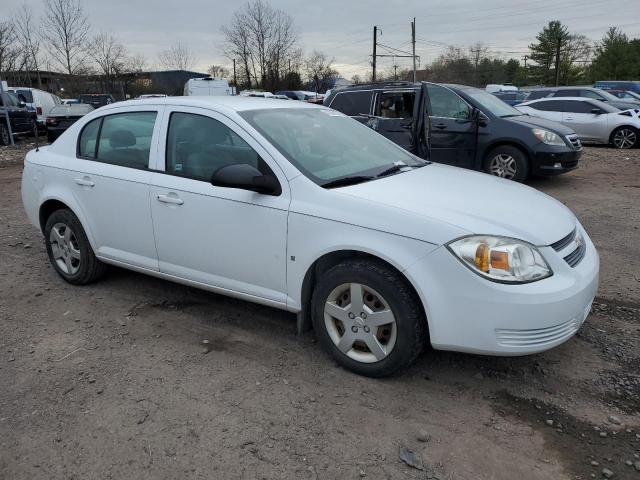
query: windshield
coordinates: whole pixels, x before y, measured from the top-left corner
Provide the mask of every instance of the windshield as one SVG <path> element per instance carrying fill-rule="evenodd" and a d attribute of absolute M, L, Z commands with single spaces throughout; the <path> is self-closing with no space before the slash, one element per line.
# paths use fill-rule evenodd
<path fill-rule="evenodd" d="M 18 95 L 22 95 L 24 98 L 26 103 L 33 103 L 33 98 L 32 93 L 30 90 L 22 89 L 14 89 L 16 90 L 12 90 L 12 92 Z"/>
<path fill-rule="evenodd" d="M 620 99 L 619 98 L 609 92 L 600 89 L 598 93 L 602 95 L 605 98 L 610 101 L 617 101 Z"/>
<path fill-rule="evenodd" d="M 487 111 L 498 117 L 504 117 L 522 115 L 522 112 L 519 111 L 506 103 L 494 95 L 482 90 L 476 89 L 465 89 L 464 93 L 470 97 L 479 104 L 481 108 L 485 113 Z"/>
<path fill-rule="evenodd" d="M 411 154 L 362 124 L 334 110 L 325 108 L 279 108 L 238 112 L 242 117 L 257 130 L 285 156 L 289 161 L 314 182 L 323 185 L 342 178 L 358 176 L 375 176 L 396 165 L 405 166 L 423 166 L 426 162 Z"/>

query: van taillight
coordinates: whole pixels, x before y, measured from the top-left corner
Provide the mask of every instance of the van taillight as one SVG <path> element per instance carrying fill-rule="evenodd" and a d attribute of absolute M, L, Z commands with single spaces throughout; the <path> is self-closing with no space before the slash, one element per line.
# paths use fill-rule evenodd
<path fill-rule="evenodd" d="M 42 115 L 42 107 L 39 106 L 37 107 L 36 108 L 37 115 Z"/>
<path fill-rule="evenodd" d="M 55 125 L 57 122 L 56 118 L 52 117 L 47 117 L 45 121 L 46 124 L 49 125 Z"/>

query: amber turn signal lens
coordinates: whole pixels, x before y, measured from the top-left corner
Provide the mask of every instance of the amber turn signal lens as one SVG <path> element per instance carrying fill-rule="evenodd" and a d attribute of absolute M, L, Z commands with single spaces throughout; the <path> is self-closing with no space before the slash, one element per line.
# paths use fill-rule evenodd
<path fill-rule="evenodd" d="M 477 246 L 475 257 L 475 265 L 480 271 L 485 272 L 489 272 L 489 248 L 487 244 L 482 243 Z"/>
<path fill-rule="evenodd" d="M 509 266 L 509 256 L 507 252 L 495 251 L 491 251 L 490 257 L 491 263 L 491 268 L 498 269 L 508 271 L 510 267 Z"/>

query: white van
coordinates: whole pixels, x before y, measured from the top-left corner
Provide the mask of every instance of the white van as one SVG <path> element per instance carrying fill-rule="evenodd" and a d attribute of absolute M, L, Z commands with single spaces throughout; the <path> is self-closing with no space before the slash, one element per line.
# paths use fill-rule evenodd
<path fill-rule="evenodd" d="M 59 97 L 48 92 L 39 89 L 26 87 L 9 87 L 8 90 L 13 93 L 24 97 L 26 105 L 32 108 L 36 111 L 37 117 L 37 121 L 40 127 L 44 127 L 46 118 L 53 107 L 61 104 Z"/>
<path fill-rule="evenodd" d="M 511 92 L 518 91 L 518 87 L 515 86 L 511 84 L 488 84 L 485 89 L 488 93 L 503 92 Z"/>
<path fill-rule="evenodd" d="M 231 88 L 227 80 L 209 77 L 197 78 L 189 79 L 185 85 L 184 90 L 184 96 L 209 96 L 232 95 L 233 93 Z"/>

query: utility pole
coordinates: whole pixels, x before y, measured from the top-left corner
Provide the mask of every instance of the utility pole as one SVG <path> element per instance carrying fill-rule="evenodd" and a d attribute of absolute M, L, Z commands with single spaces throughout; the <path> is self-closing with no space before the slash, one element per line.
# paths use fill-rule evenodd
<path fill-rule="evenodd" d="M 560 60 L 561 44 L 561 40 L 562 40 L 560 35 L 558 35 L 557 40 L 556 50 L 555 67 L 555 84 L 556 88 L 559 84 L 560 74 Z"/>
<path fill-rule="evenodd" d="M 412 49 L 413 71 L 413 81 L 415 84 L 416 80 L 416 65 L 415 44 L 415 18 L 414 16 L 412 23 L 411 21 L 412 41 Z"/>
<path fill-rule="evenodd" d="M 373 45 L 372 66 L 372 82 L 376 82 L 376 62 L 377 54 L 376 56 L 377 36 L 377 26 L 373 26 Z"/>
<path fill-rule="evenodd" d="M 236 71 L 236 61 L 234 57 L 233 62 L 233 77 L 235 93 L 237 96 L 238 92 L 237 84 Z"/>

